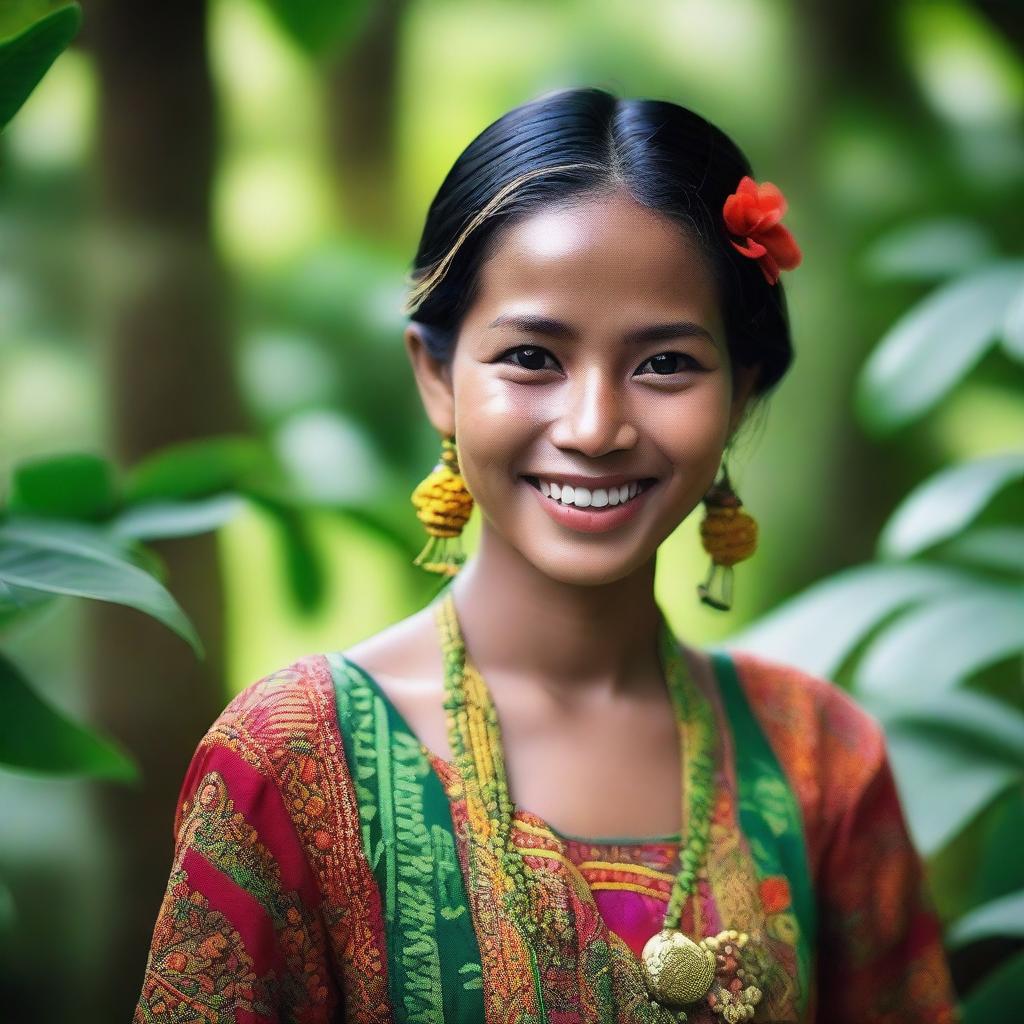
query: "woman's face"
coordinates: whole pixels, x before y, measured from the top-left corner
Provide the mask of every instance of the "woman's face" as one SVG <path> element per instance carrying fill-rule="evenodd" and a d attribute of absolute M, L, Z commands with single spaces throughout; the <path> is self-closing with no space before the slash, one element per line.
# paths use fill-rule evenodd
<path fill-rule="evenodd" d="M 454 432 L 463 475 L 489 529 L 547 575 L 560 581 L 589 585 L 615 581 L 644 566 L 715 481 L 725 444 L 739 418 L 754 375 L 748 371 L 734 384 L 714 282 L 694 246 L 675 223 L 621 195 L 545 211 L 503 230 L 482 269 L 478 297 L 463 319 L 451 364 L 441 371 L 445 386 L 419 381 L 431 420 L 442 433 Z M 650 487 L 629 498 L 639 481 L 652 481 Z M 422 355 L 413 360 L 421 379 L 426 361 Z"/>

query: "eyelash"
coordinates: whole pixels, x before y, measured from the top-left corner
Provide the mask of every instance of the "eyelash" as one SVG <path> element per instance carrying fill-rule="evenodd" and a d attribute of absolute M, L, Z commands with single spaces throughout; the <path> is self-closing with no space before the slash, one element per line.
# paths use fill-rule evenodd
<path fill-rule="evenodd" d="M 661 355 L 674 355 L 684 360 L 688 360 L 690 364 L 681 370 L 674 371 L 674 373 L 691 372 L 703 372 L 704 368 L 693 356 L 686 353 L 674 351 L 667 351 L 650 357 L 641 364 L 642 366 Z M 499 362 L 505 361 L 509 357 L 515 353 L 526 350 L 538 351 L 555 358 L 548 350 L 536 345 L 520 345 L 508 350 L 499 357 Z M 517 368 L 533 372 L 542 372 L 519 364 L 514 364 Z M 654 373 L 653 376 L 670 377 L 675 374 L 660 374 Z"/>

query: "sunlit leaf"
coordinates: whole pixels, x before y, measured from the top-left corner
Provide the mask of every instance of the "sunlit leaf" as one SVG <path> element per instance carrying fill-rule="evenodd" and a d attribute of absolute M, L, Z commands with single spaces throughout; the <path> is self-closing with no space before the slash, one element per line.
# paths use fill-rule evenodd
<path fill-rule="evenodd" d="M 990 236 L 975 221 L 950 217 L 899 227 L 880 238 L 865 252 L 863 261 L 866 272 L 878 278 L 893 280 L 936 281 L 964 273 L 992 260 L 996 255 Z"/>
<path fill-rule="evenodd" d="M 16 666 L 0 653 L 0 764 L 10 768 L 54 775 L 83 775 L 122 781 L 135 780 L 137 773 L 134 763 L 109 742 L 68 718 L 61 712 L 43 700 L 32 688 Z"/>
<path fill-rule="evenodd" d="M 946 943 L 952 948 L 959 948 L 981 939 L 1003 936 L 1024 937 L 1024 889 L 989 902 L 973 910 L 959 919 L 946 932 Z"/>
<path fill-rule="evenodd" d="M 991 265 L 940 287 L 904 315 L 883 337 L 866 362 L 857 382 L 856 408 L 863 425 L 877 434 L 888 434 L 919 418 L 945 396 L 1001 337 L 1008 307 L 1024 283 L 1024 261 L 1010 261 Z"/>
<path fill-rule="evenodd" d="M 54 5 L 38 3 L 12 5 L 0 15 L 0 82 L 0 131 L 4 128 L 18 111 L 54 61 L 77 34 L 81 21 L 81 10 L 78 4 L 69 4 L 45 14 Z M 26 26 L 26 18 L 45 13 L 40 20 Z"/>
<path fill-rule="evenodd" d="M 960 684 L 982 669 L 1024 651 L 1024 587 L 978 586 L 955 593 L 945 593 L 924 604 L 908 610 L 874 639 L 856 666 L 854 684 L 857 692 L 913 693 L 922 691 L 941 692 Z"/>
<path fill-rule="evenodd" d="M 725 642 L 724 646 L 752 651 L 766 657 L 796 665 L 811 673 L 832 678 L 862 638 L 883 620 L 906 607 L 943 593 L 955 592 L 974 583 L 974 576 L 956 569 L 928 564 L 877 564 L 858 567 L 843 571 L 806 589 Z"/>
<path fill-rule="evenodd" d="M 109 523 L 110 529 L 114 535 L 144 540 L 197 535 L 218 529 L 245 508 L 246 501 L 237 494 L 221 494 L 209 498 L 190 501 L 154 501 L 132 506 Z"/>
<path fill-rule="evenodd" d="M 123 557 L 120 541 L 100 529 L 54 521 L 12 519 L 0 524 L 0 580 L 13 585 L 52 593 L 96 599 L 130 606 L 156 618 L 188 642 L 200 658 L 204 657 L 203 648 L 195 629 L 169 592 L 154 578 Z"/>
<path fill-rule="evenodd" d="M 371 0 L 264 0 L 278 22 L 293 40 L 311 55 L 318 57 L 337 53 L 352 36 L 361 29 L 366 17 L 373 7 Z"/>
<path fill-rule="evenodd" d="M 13 514 L 20 514 L 91 520 L 101 520 L 112 514 L 118 501 L 113 468 L 107 460 L 90 453 L 69 453 L 24 461 L 15 465 L 12 471 L 8 508 Z"/>
<path fill-rule="evenodd" d="M 901 502 L 883 528 L 878 541 L 879 557 L 894 559 L 908 558 L 964 529 L 1004 487 L 1024 484 L 1024 452 L 1008 452 L 949 467 L 935 474 L 918 486 Z"/>

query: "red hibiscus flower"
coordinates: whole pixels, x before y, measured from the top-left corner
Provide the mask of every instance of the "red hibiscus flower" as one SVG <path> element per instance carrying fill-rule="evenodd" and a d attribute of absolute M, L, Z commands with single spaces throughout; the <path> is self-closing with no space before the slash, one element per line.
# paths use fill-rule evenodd
<path fill-rule="evenodd" d="M 745 245 L 729 240 L 737 251 L 749 257 L 756 258 L 768 283 L 773 285 L 777 282 L 780 271 L 793 269 L 801 263 L 802 254 L 790 232 L 780 222 L 788 205 L 779 188 L 770 182 L 758 184 L 747 174 L 741 179 L 737 191 L 726 198 L 723 208 L 723 217 L 730 232 L 744 239 Z"/>

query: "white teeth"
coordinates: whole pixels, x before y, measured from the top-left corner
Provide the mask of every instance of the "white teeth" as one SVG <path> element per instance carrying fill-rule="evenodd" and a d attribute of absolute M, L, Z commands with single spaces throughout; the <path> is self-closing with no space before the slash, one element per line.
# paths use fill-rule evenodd
<path fill-rule="evenodd" d="M 581 486 L 575 486 L 538 479 L 539 488 L 544 495 L 564 505 L 572 505 L 579 508 L 601 508 L 623 504 L 637 495 L 640 491 L 639 480 L 616 487 L 591 489 Z"/>

